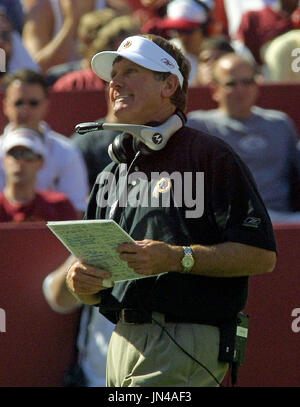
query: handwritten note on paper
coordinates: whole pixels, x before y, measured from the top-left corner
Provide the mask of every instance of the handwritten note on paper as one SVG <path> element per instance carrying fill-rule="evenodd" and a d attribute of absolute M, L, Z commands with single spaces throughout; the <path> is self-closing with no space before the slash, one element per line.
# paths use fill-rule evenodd
<path fill-rule="evenodd" d="M 108 270 L 112 275 L 112 281 L 119 281 L 145 277 L 136 273 L 132 269 L 128 267 L 127 263 L 119 258 L 119 254 L 116 251 L 118 244 L 126 242 L 135 242 L 114 220 L 83 220 L 81 221 L 68 221 L 48 222 L 47 225 L 50 229 L 72 254 L 84 263 L 100 268 Z"/>

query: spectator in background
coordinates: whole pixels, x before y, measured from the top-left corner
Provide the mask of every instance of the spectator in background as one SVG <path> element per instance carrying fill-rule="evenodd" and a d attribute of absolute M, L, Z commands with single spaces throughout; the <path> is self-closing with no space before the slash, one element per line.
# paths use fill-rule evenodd
<path fill-rule="evenodd" d="M 1 51 L 0 58 L 0 82 L 2 87 L 3 79 L 6 73 L 12 73 L 22 68 L 26 68 L 34 70 L 39 70 L 38 66 L 34 62 L 29 55 L 24 46 L 21 39 L 20 34 L 16 31 L 14 31 L 12 25 L 4 11 L 0 6 L 0 47 Z"/>
<path fill-rule="evenodd" d="M 0 0 L 0 8 L 1 12 L 5 14 L 11 23 L 14 30 L 20 34 L 21 35 L 22 33 L 24 20 L 24 16 L 22 4 L 21 5 L 20 0 Z"/>
<path fill-rule="evenodd" d="M 104 89 L 105 83 L 94 72 L 90 67 L 90 63 L 93 56 L 98 52 L 110 49 L 117 49 L 119 45 L 125 37 L 136 34 L 140 32 L 140 28 L 134 18 L 128 15 L 124 15 L 113 18 L 104 25 L 98 32 L 95 38 L 86 49 L 86 59 L 89 63 L 89 67 L 62 76 L 53 86 L 53 91 L 89 90 L 100 90 Z"/>
<path fill-rule="evenodd" d="M 225 12 L 225 15 L 223 15 L 224 21 L 227 28 L 227 33 L 232 39 L 235 35 L 240 25 L 241 19 L 243 15 L 247 12 L 251 10 L 259 10 L 267 6 L 272 6 L 270 7 L 276 6 L 279 0 L 250 0 L 252 1 L 246 0 L 216 0 L 223 3 L 223 8 Z"/>
<path fill-rule="evenodd" d="M 266 80 L 276 82 L 300 82 L 300 29 L 296 30 L 292 30 L 277 37 L 269 43 L 264 55 L 264 75 Z"/>
<path fill-rule="evenodd" d="M 198 85 L 197 76 L 199 61 L 199 55 L 203 42 L 211 36 L 218 30 L 215 26 L 220 24 L 215 22 L 214 17 L 214 10 L 215 4 L 214 0 L 206 0 L 202 1 L 194 0 L 172 0 L 167 6 L 166 18 L 156 22 L 156 28 L 151 24 L 143 26 L 143 31 L 150 32 L 154 32 L 155 29 L 159 31 L 159 35 L 169 38 L 184 54 L 191 64 L 191 70 L 189 82 L 189 86 L 194 86 Z M 248 49 L 239 43 L 231 42 L 231 45 L 235 51 L 250 58 L 251 54 Z"/>
<path fill-rule="evenodd" d="M 153 31 L 157 30 L 157 34 L 165 36 L 165 33 L 159 30 L 159 19 L 166 17 L 167 11 L 167 6 L 170 1 L 168 0 L 140 0 L 141 7 L 134 13 L 134 17 L 138 18 L 143 28 L 142 31 L 156 34 L 152 32 L 151 27 L 153 28 Z M 213 0 L 214 5 L 211 11 L 211 19 L 213 23 L 210 25 L 209 30 L 212 35 L 228 35 L 227 26 L 227 21 L 226 12 L 224 6 L 223 0 Z M 139 3 L 139 0 L 129 0 L 130 3 Z M 207 4 L 211 3 L 204 0 L 202 3 Z M 201 3 L 201 0 L 195 0 L 199 3 Z"/>
<path fill-rule="evenodd" d="M 44 221 L 55 221 L 76 219 L 77 217 L 75 210 L 65 194 L 51 191 L 40 191 L 36 190 L 36 178 L 44 163 L 46 156 L 46 147 L 43 139 L 43 135 L 34 130 L 26 128 L 18 128 L 7 133 L 2 143 L 3 161 L 3 165 L 5 173 L 6 181 L 4 189 L 0 196 L 0 222 Z"/>
<path fill-rule="evenodd" d="M 90 69 L 90 45 L 97 35 L 97 33 L 105 24 L 118 15 L 115 10 L 108 8 L 104 8 L 104 9 L 92 11 L 85 14 L 81 17 L 79 24 L 77 33 L 78 39 L 78 53 L 81 59 L 74 61 L 70 61 L 63 64 L 57 65 L 51 68 L 47 72 L 47 82 L 51 85 L 58 79 L 64 75 L 71 72 L 84 69 Z M 99 84 L 103 85 L 103 81 L 98 80 Z"/>
<path fill-rule="evenodd" d="M 268 5 L 260 10 L 252 10 L 245 13 L 242 17 L 241 23 L 236 35 L 237 39 L 246 45 L 253 55 L 258 65 L 262 66 L 264 53 L 268 43 L 278 36 L 298 27 L 299 21 L 295 21 L 294 17 L 298 12 L 298 0 L 279 0 L 277 6 L 272 7 Z"/>
<path fill-rule="evenodd" d="M 299 142 L 298 135 L 291 119 L 284 112 L 264 109 L 254 105 L 258 95 L 258 89 L 255 66 L 248 60 L 234 54 L 228 54 L 217 59 L 214 69 L 214 81 L 211 86 L 213 99 L 218 103 L 218 108 L 210 111 L 196 111 L 188 113 L 188 126 L 213 134 L 227 142 L 240 156 L 250 169 L 255 179 L 260 193 L 269 212 L 273 222 L 300 221 L 300 152 L 298 148 Z"/>
<path fill-rule="evenodd" d="M 195 0 L 172 0 L 167 6 L 166 18 L 164 18 L 160 24 L 160 28 L 166 30 L 172 39 L 171 41 L 182 51 L 191 64 L 191 69 L 189 82 L 189 86 L 195 85 L 198 65 L 198 57 L 202 43 L 209 35 L 209 26 L 211 22 L 211 15 L 214 4 L 214 0 L 206 0 L 199 2 Z"/>
<path fill-rule="evenodd" d="M 76 259 L 71 255 L 63 264 L 47 276 L 43 283 L 43 293 L 50 307 L 57 313 L 65 314 L 74 312 L 83 306 L 81 313 L 81 317 L 77 342 L 77 351 L 78 349 L 77 361 L 75 365 L 70 366 L 65 376 L 64 383 L 65 387 L 105 387 L 106 365 L 106 360 L 108 345 L 114 326 L 110 321 L 100 314 L 98 308 L 91 306 L 84 305 L 72 295 L 66 285 L 66 271 Z"/>
<path fill-rule="evenodd" d="M 212 72 L 213 70 L 213 66 L 216 60 L 223 55 L 234 52 L 234 48 L 231 46 L 230 42 L 226 37 L 222 36 L 212 37 L 205 40 L 203 42 L 200 49 L 197 76 L 195 84 L 198 85 L 208 85 L 212 82 L 213 78 Z"/>
<path fill-rule="evenodd" d="M 37 4 L 40 0 L 21 0 L 22 6 L 25 13 L 27 13 L 31 8 Z"/>
<path fill-rule="evenodd" d="M 34 5 L 28 12 L 23 31 L 23 40 L 28 50 L 34 59 L 39 65 L 44 73 L 53 66 L 73 60 L 79 59 L 77 51 L 77 30 L 80 19 L 85 13 L 95 10 L 101 9 L 112 4 L 111 8 L 118 8 L 121 12 L 125 12 L 129 10 L 127 4 L 119 0 L 110 0 L 106 1 L 102 0 L 41 0 Z"/>
<path fill-rule="evenodd" d="M 155 20 L 159 18 L 163 18 L 166 13 L 166 6 L 169 0 L 127 0 L 132 10 L 132 14 L 141 26 Z"/>
<path fill-rule="evenodd" d="M 3 111 L 9 121 L 8 125 L 4 128 L 4 135 L 16 127 L 25 126 L 33 129 L 42 133 L 45 139 L 46 154 L 44 167 L 38 172 L 37 181 L 37 189 L 51 190 L 63 192 L 67 195 L 76 209 L 80 213 L 84 212 L 86 205 L 86 199 L 88 192 L 88 182 L 85 164 L 80 152 L 71 142 L 68 138 L 53 131 L 50 127 L 44 120 L 46 116 L 49 104 L 49 97 L 47 85 L 43 76 L 35 72 L 28 70 L 20 70 L 13 75 L 6 78 L 6 89 L 3 101 Z M 0 190 L 4 189 L 4 174 L 3 169 L 0 165 Z M 0 158 L 2 153 L 2 144 L 4 136 L 0 136 Z"/>
<path fill-rule="evenodd" d="M 99 49 L 102 50 L 112 49 L 116 50 L 120 44 L 127 35 L 135 35 L 136 33 L 140 33 L 140 27 L 138 23 L 129 15 L 124 15 L 116 17 L 109 22 L 98 32 L 96 37 L 91 45 L 90 52 L 91 54 Z"/>

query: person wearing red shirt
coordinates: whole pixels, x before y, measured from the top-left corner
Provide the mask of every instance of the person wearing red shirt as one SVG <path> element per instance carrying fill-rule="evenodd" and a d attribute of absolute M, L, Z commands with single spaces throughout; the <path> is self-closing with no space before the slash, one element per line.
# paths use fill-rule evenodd
<path fill-rule="evenodd" d="M 262 54 L 263 52 L 263 46 L 278 36 L 296 28 L 298 23 L 296 20 L 297 13 L 299 12 L 298 4 L 298 0 L 280 0 L 277 9 L 267 6 L 260 10 L 252 10 L 245 13 L 242 17 L 241 23 L 236 35 L 237 39 L 245 44 L 251 52 L 259 65 L 263 64 Z"/>
<path fill-rule="evenodd" d="M 6 176 L 6 184 L 4 189 L 0 196 L 0 222 L 46 221 L 73 220 L 77 218 L 76 211 L 65 194 L 59 192 L 49 191 L 39 191 L 35 188 L 37 172 L 42 168 L 46 151 L 41 134 L 34 130 L 27 128 L 18 128 L 6 134 L 3 144 L 3 165 Z"/>

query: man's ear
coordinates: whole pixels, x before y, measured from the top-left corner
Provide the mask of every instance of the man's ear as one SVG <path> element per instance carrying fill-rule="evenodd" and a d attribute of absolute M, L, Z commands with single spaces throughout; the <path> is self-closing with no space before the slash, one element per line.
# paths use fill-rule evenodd
<path fill-rule="evenodd" d="M 175 93 L 178 87 L 179 86 L 180 86 L 178 77 L 176 75 L 172 74 L 167 77 L 168 78 L 164 81 L 164 85 L 162 88 L 161 93 L 162 97 L 169 98 Z"/>

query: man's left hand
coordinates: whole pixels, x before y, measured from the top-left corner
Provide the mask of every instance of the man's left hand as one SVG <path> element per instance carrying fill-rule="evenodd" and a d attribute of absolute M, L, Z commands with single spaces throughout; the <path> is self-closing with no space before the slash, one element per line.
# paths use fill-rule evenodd
<path fill-rule="evenodd" d="M 171 271 L 181 271 L 180 264 L 183 255 L 181 246 L 172 246 L 164 242 L 147 239 L 141 241 L 136 241 L 136 244 L 130 243 L 124 243 L 119 245 L 117 250 L 120 254 L 120 258 L 128 263 L 128 266 L 134 270 L 137 273 L 149 276 L 150 275 L 160 274 Z"/>

